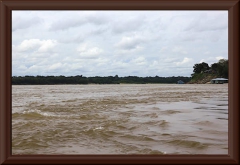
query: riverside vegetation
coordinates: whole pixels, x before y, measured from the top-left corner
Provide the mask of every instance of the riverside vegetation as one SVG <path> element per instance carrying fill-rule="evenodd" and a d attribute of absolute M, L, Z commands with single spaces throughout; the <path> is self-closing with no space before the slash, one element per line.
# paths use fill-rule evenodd
<path fill-rule="evenodd" d="M 192 67 L 194 68 L 193 72 L 195 72 L 190 76 L 192 76 L 190 82 L 189 82 L 190 84 L 193 83 L 203 84 L 208 83 L 213 79 L 218 77 L 220 78 L 224 78 L 228 79 L 228 60 L 226 59 L 220 59 L 217 63 L 213 63 L 210 67 L 207 63 L 204 62 L 196 64 Z"/>
<path fill-rule="evenodd" d="M 121 77 L 117 76 L 119 75 L 102 77 L 100 76 L 90 77 L 86 77 L 81 75 L 73 76 L 62 76 L 64 75 L 56 76 L 43 76 L 39 75 L 35 76 L 28 75 L 24 76 L 12 76 L 12 85 L 45 85 L 68 84 L 138 84 L 159 83 L 172 84 L 176 84 L 178 80 L 182 80 L 183 82 L 193 84 L 191 83 L 196 83 L 203 84 L 208 82 L 212 79 L 218 77 L 228 78 L 228 60 L 222 59 L 215 63 L 210 66 L 204 62 L 193 65 L 193 74 L 189 77 L 180 76 L 174 77 L 176 76 L 168 77 L 161 77 L 157 76 L 153 77 L 149 76 L 147 77 L 129 76 Z"/>
<path fill-rule="evenodd" d="M 12 79 L 12 84 L 15 85 L 42 85 L 47 84 L 45 85 L 64 84 L 137 84 L 158 83 L 164 83 L 168 84 L 175 83 L 179 80 L 181 79 L 182 81 L 186 82 L 190 81 L 191 77 L 184 77 L 180 76 L 176 77 L 161 77 L 157 76 L 153 77 L 142 77 L 134 76 L 118 77 L 118 75 L 112 76 L 102 77 L 98 76 L 92 77 L 85 77 L 81 75 L 65 77 L 67 76 L 30 76 L 20 77 L 22 76 L 14 77 Z"/>

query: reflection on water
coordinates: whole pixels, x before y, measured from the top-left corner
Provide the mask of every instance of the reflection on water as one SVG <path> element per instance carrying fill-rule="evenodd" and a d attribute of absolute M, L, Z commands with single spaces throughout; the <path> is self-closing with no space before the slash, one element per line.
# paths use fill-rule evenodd
<path fill-rule="evenodd" d="M 166 84 L 122 85 L 52 85 L 12 86 L 12 154 L 228 154 L 228 88 L 227 84 L 202 84 L 204 85 L 188 84 L 181 85 L 175 84 Z"/>

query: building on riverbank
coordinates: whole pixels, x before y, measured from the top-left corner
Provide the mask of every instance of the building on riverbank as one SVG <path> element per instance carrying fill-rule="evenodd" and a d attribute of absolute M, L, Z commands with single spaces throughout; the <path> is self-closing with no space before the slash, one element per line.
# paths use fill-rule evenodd
<path fill-rule="evenodd" d="M 222 78 L 214 78 L 216 79 L 212 79 L 211 82 L 213 84 L 219 84 L 228 83 L 228 79 Z"/>
<path fill-rule="evenodd" d="M 183 84 L 185 83 L 181 80 L 177 81 L 177 84 Z"/>

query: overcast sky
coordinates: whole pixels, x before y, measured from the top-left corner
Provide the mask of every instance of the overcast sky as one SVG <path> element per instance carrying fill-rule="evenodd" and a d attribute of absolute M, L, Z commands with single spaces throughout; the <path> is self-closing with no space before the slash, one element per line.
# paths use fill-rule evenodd
<path fill-rule="evenodd" d="M 12 76 L 37 75 L 58 75 L 73 76 L 77 75 L 90 76 L 139 76 L 143 77 L 148 76 L 190 76 L 193 72 L 193 65 L 202 62 L 206 62 L 210 65 L 222 58 L 228 59 L 228 12 L 227 11 L 12 11 Z"/>

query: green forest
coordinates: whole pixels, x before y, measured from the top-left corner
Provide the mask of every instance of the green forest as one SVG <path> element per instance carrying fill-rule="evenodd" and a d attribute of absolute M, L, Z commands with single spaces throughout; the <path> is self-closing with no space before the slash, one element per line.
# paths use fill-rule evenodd
<path fill-rule="evenodd" d="M 208 81 L 212 78 L 219 77 L 228 78 L 228 60 L 224 59 L 220 59 L 217 63 L 213 63 L 210 67 L 207 63 L 204 62 L 195 64 L 193 67 L 193 73 L 190 77 L 176 76 L 178 77 L 173 76 L 171 77 L 161 77 L 157 76 L 151 77 L 150 76 L 146 77 L 131 76 L 119 77 L 118 75 L 112 76 L 107 76 L 103 77 L 99 76 L 91 77 L 86 77 L 82 75 L 72 76 L 62 76 L 64 75 L 56 76 L 40 76 L 42 75 L 32 76 L 28 75 L 24 76 L 13 76 L 12 79 L 12 84 L 15 85 L 45 85 L 68 84 L 141 84 L 156 83 L 175 84 L 178 82 L 177 81 L 181 80 L 185 83 L 195 83 L 200 82 L 204 83 L 200 80 L 206 79 L 206 77 L 208 77 L 207 81 Z"/>
<path fill-rule="evenodd" d="M 189 77 L 184 77 L 180 76 L 176 77 L 161 77 L 157 76 L 153 77 L 143 77 L 133 76 L 119 77 L 118 75 L 112 76 L 102 77 L 98 76 L 92 77 L 85 77 L 81 75 L 73 76 L 65 77 L 67 76 L 41 76 L 37 75 L 39 76 L 25 76 L 23 77 L 19 76 L 15 77 L 17 76 L 12 77 L 12 84 L 15 85 L 43 85 L 68 84 L 137 84 L 158 83 L 177 83 L 178 80 L 181 80 L 185 82 L 189 82 L 191 78 Z"/>

